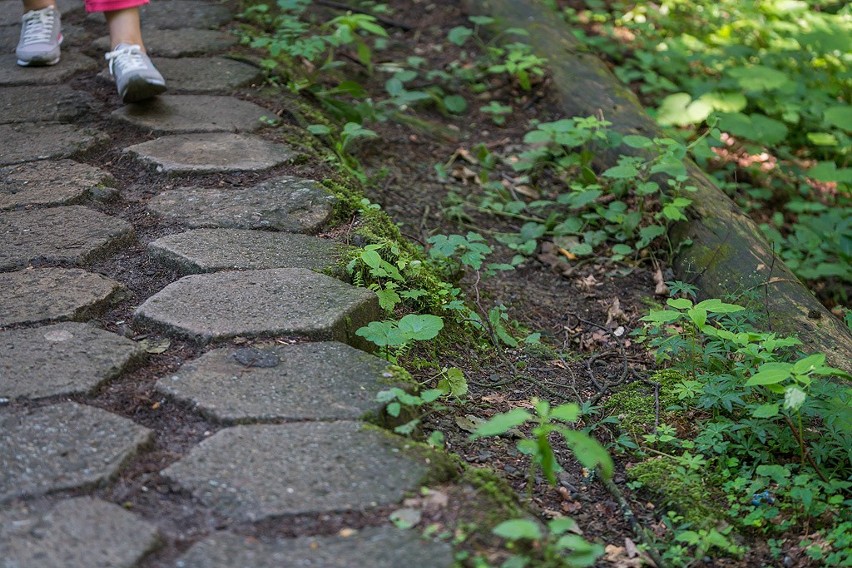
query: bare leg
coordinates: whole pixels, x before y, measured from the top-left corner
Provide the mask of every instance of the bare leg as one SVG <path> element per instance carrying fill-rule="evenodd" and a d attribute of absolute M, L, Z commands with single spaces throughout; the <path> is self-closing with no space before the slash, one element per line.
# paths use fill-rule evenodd
<path fill-rule="evenodd" d="M 55 0 L 23 0 L 23 5 L 24 13 L 31 11 L 38 10 L 45 8 L 49 6 L 55 6 Z"/>
<path fill-rule="evenodd" d="M 142 39 L 139 9 L 135 7 L 134 8 L 105 12 L 105 15 L 109 28 L 112 50 L 120 44 L 139 45 L 143 53 L 146 51 Z"/>

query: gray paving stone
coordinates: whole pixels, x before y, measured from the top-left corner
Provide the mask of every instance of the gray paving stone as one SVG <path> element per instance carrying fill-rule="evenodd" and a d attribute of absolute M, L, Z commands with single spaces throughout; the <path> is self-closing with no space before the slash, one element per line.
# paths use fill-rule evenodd
<path fill-rule="evenodd" d="M 152 57 L 164 57 L 169 58 L 188 57 L 211 54 L 224 51 L 236 45 L 238 41 L 236 35 L 216 30 L 210 30 L 182 28 L 178 30 L 156 29 L 146 29 L 144 35 L 147 53 Z M 97 39 L 92 44 L 94 48 L 105 52 L 111 49 L 110 37 L 106 35 Z"/>
<path fill-rule="evenodd" d="M 381 409 L 382 404 L 376 402 L 376 393 L 391 386 L 394 379 L 388 362 L 343 344 L 334 342 L 320 342 L 284 346 L 274 345 L 237 349 L 229 348 L 210 351 L 197 360 L 184 364 L 175 374 L 159 379 L 157 390 L 176 399 L 190 404 L 212 419 L 232 423 L 272 420 L 354 420 Z"/>
<path fill-rule="evenodd" d="M 296 156 L 296 152 L 288 146 L 267 141 L 261 138 L 229 133 L 211 133 L 207 134 L 187 134 L 166 136 L 129 147 L 125 149 L 144 163 L 153 166 L 160 172 L 177 174 L 192 173 L 207 173 L 245 171 L 259 171 L 289 162 Z"/>
<path fill-rule="evenodd" d="M 167 2 L 153 2 L 141 7 L 142 25 L 143 30 L 147 32 L 148 29 L 180 29 L 185 28 L 208 29 L 218 28 L 231 20 L 231 13 L 224 5 L 194 0 L 172 0 Z M 102 13 L 92 13 L 87 16 L 88 20 L 105 23 L 105 19 Z"/>
<path fill-rule="evenodd" d="M 33 67 L 21 67 L 16 64 L 16 57 L 14 53 L 0 54 L 0 87 L 30 85 L 42 85 L 61 84 L 66 82 L 73 76 L 79 72 L 88 71 L 96 71 L 99 66 L 98 61 L 74 51 L 66 51 L 62 55 L 61 63 L 53 66 Z"/>
<path fill-rule="evenodd" d="M 115 180 L 106 172 L 95 167 L 70 160 L 49 161 L 45 160 L 0 168 L 0 210 L 11 209 L 26 206 L 68 205 L 82 201 L 106 187 L 115 184 Z"/>
<path fill-rule="evenodd" d="M 45 269 L 32 269 L 9 273 L 0 273 L 0 327 L 23 323 L 35 323 L 70 320 L 84 320 L 100 313 L 116 300 L 123 288 L 119 283 L 106 277 L 79 269 L 43 268 Z"/>
<path fill-rule="evenodd" d="M 445 543 L 426 541 L 415 531 L 406 531 L 387 526 L 365 528 L 350 536 L 305 537 L 293 539 L 278 539 L 267 543 L 228 533 L 218 533 L 196 544 L 178 562 L 179 568 L 230 568 L 241 566 L 256 568 L 280 568 L 284 566 L 310 568 L 351 568 L 357 566 L 376 568 L 447 568 L 454 565 L 451 547 Z"/>
<path fill-rule="evenodd" d="M 127 222 L 78 205 L 43 209 L 0 212 L 0 272 L 24 267 L 33 262 L 42 262 L 83 264 L 104 254 L 133 236 L 133 227 Z"/>
<path fill-rule="evenodd" d="M 144 103 L 122 106 L 111 114 L 113 119 L 147 129 L 157 134 L 168 133 L 203 132 L 225 132 L 254 131 L 263 126 L 262 117 L 271 116 L 272 112 L 253 103 L 226 96 L 192 95 L 163 95 Z"/>
<path fill-rule="evenodd" d="M 330 240 L 300 234 L 232 229 L 197 229 L 178 234 L 168 235 L 149 244 L 149 253 L 163 263 L 176 268 L 184 275 L 222 271 L 279 268 L 304 268 L 320 271 L 333 267 L 343 253 L 343 245 Z"/>
<path fill-rule="evenodd" d="M 222 57 L 207 57 L 203 58 L 182 58 L 176 59 L 154 58 L 154 64 L 166 79 L 170 92 L 187 92 L 206 93 L 226 91 L 231 91 L 240 87 L 260 82 L 263 78 L 263 72 L 257 67 L 247 63 Z"/>
<path fill-rule="evenodd" d="M 147 323 L 199 342 L 205 342 L 241 336 L 250 337 L 281 335 L 300 335 L 316 339 L 361 344 L 354 332 L 379 316 L 378 300 L 372 291 L 351 286 L 327 276 L 304 269 L 271 269 L 194 275 L 186 276 L 168 286 L 144 302 L 133 314 L 139 323 Z"/>
<path fill-rule="evenodd" d="M 290 176 L 280 176 L 246 189 L 215 189 L 186 187 L 160 193 L 151 199 L 148 204 L 149 210 L 158 215 L 190 227 L 199 228 L 273 229 L 279 231 L 309 233 L 317 232 L 330 218 L 335 199 L 330 192 L 314 181 Z"/>
<path fill-rule="evenodd" d="M 14 399 L 23 397 L 32 398 L 90 392 L 105 382 L 119 375 L 131 361 L 140 359 L 144 354 L 144 350 L 131 340 L 86 324 L 67 322 L 38 328 L 12 330 L 0 333 L 0 398 Z"/>
<path fill-rule="evenodd" d="M 81 91 L 76 91 L 65 85 L 45 86 L 7 87 L 0 89 L 0 123 L 5 124 L 27 122 L 69 122 L 84 115 L 96 104 L 91 94 Z"/>
<path fill-rule="evenodd" d="M 24 411 L 0 413 L 0 502 L 13 498 L 50 493 L 60 490 L 95 486 L 114 476 L 124 462 L 153 438 L 153 432 L 126 419 L 103 410 L 71 402 Z"/>
<path fill-rule="evenodd" d="M 10 165 L 37 160 L 66 158 L 76 153 L 92 148 L 95 144 L 108 140 L 104 134 L 92 129 L 63 124 L 21 123 L 23 124 L 0 125 L 0 140 L 4 141 L 0 147 L 0 166 Z"/>
<path fill-rule="evenodd" d="M 425 458 L 412 456 L 403 451 L 404 439 L 364 427 L 360 422 L 313 422 L 262 426 L 238 426 L 226 429 L 203 441 L 184 458 L 164 470 L 161 474 L 181 487 L 192 492 L 193 497 L 219 513 L 237 520 L 254 521 L 288 515 L 321 513 L 357 510 L 400 502 L 406 492 L 417 489 L 429 471 Z"/>
<path fill-rule="evenodd" d="M 0 26 L 19 25 L 22 13 L 22 5 L 20 0 L 0 0 Z M 56 4 L 62 14 L 65 15 L 72 12 L 84 9 L 84 2 L 81 0 L 57 0 Z"/>
<path fill-rule="evenodd" d="M 0 512 L 0 550 L 4 551 L 0 564 L 5 568 L 131 568 L 147 553 L 158 545 L 159 537 L 156 527 L 144 521 L 117 505 L 88 497 L 80 497 L 60 502 L 47 512 L 35 513 L 23 507 Z"/>

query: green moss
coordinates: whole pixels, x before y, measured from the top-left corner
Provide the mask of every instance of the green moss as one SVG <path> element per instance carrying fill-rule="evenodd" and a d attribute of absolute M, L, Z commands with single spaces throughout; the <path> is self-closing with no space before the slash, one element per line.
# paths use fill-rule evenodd
<path fill-rule="evenodd" d="M 501 477 L 489 468 L 467 466 L 462 474 L 461 481 L 470 485 L 477 491 L 479 495 L 485 497 L 491 506 L 487 508 L 488 513 L 486 516 L 495 518 L 486 519 L 486 524 L 492 525 L 508 518 L 522 517 L 527 515 L 518 501 L 517 495 L 510 485 Z"/>
<path fill-rule="evenodd" d="M 377 432 L 388 439 L 391 444 L 396 447 L 405 455 L 415 460 L 423 462 L 429 466 L 428 471 L 420 481 L 419 485 L 426 486 L 435 485 L 455 481 L 458 477 L 463 468 L 462 463 L 457 456 L 432 447 L 425 443 L 415 441 L 408 438 L 404 438 L 379 426 L 371 424 L 365 424 L 365 429 Z"/>
<path fill-rule="evenodd" d="M 708 528 L 717 525 L 725 516 L 725 511 L 714 504 L 723 501 L 716 493 L 715 489 L 711 486 L 696 472 L 685 472 L 672 457 L 661 456 L 648 459 L 628 469 L 627 474 L 628 479 L 641 484 L 642 488 L 660 499 L 664 504 L 683 516 L 685 520 L 700 528 Z"/>
<path fill-rule="evenodd" d="M 620 428 L 635 438 L 653 432 L 656 418 L 654 386 L 648 383 L 656 383 L 660 385 L 659 392 L 660 423 L 674 424 L 679 420 L 676 413 L 665 409 L 680 402 L 675 394 L 674 387 L 686 378 L 681 372 L 674 370 L 662 370 L 653 374 L 648 382 L 640 381 L 635 381 L 624 386 L 604 403 L 604 408 L 608 410 L 610 414 L 618 417 Z"/>

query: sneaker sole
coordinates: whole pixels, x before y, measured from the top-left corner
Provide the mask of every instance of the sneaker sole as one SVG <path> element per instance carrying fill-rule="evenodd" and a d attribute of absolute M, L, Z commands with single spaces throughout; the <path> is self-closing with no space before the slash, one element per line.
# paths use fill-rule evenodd
<path fill-rule="evenodd" d="M 57 64 L 60 60 L 60 56 L 58 56 L 54 59 L 50 60 L 35 60 L 27 61 L 19 59 L 16 61 L 17 65 L 24 67 L 28 67 L 51 66 Z"/>
<path fill-rule="evenodd" d="M 124 91 L 120 95 L 124 103 L 131 103 L 140 102 L 154 97 L 166 91 L 166 84 L 154 83 L 142 79 L 129 82 Z"/>

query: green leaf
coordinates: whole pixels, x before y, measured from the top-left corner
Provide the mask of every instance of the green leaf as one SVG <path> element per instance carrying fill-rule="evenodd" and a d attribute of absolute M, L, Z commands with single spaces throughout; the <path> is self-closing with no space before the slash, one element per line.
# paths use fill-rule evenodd
<path fill-rule="evenodd" d="M 792 365 L 785 363 L 766 363 L 759 368 L 758 372 L 748 379 L 745 386 L 768 385 L 782 382 L 791 376 Z"/>
<path fill-rule="evenodd" d="M 604 478 L 610 478 L 614 470 L 614 465 L 612 459 L 604 447 L 596 440 L 584 432 L 560 428 L 559 432 L 571 448 L 577 460 L 585 467 L 591 470 L 597 467 Z"/>
<path fill-rule="evenodd" d="M 572 245 L 569 249 L 570 252 L 578 256 L 585 256 L 589 255 L 593 253 L 593 248 L 590 244 L 586 243 L 579 243 Z"/>
<path fill-rule="evenodd" d="M 816 368 L 825 366 L 826 357 L 825 354 L 818 353 L 801 359 L 793 364 L 792 372 L 798 374 L 804 374 L 809 372 Z"/>
<path fill-rule="evenodd" d="M 570 403 L 566 404 L 560 405 L 550 410 L 550 417 L 567 422 L 573 422 L 579 417 L 580 409 L 578 405 L 574 403 Z"/>
<path fill-rule="evenodd" d="M 739 312 L 745 309 L 745 307 L 734 304 L 728 304 L 723 302 L 719 299 L 713 298 L 698 303 L 696 307 L 704 309 L 711 313 L 732 313 Z"/>
<path fill-rule="evenodd" d="M 817 146 L 837 146 L 839 143 L 837 139 L 833 134 L 824 132 L 810 132 L 806 134 L 808 141 Z"/>
<path fill-rule="evenodd" d="M 699 307 L 695 307 L 687 310 L 687 315 L 692 321 L 699 330 L 706 324 L 707 318 L 707 311 Z"/>
<path fill-rule="evenodd" d="M 727 112 L 738 112 L 743 110 L 747 105 L 747 99 L 742 93 L 736 92 L 726 92 L 715 91 L 703 94 L 698 100 L 708 104 L 716 111 Z"/>
<path fill-rule="evenodd" d="M 461 369 L 453 367 L 446 370 L 446 376 L 438 382 L 438 387 L 444 390 L 446 393 L 458 398 L 464 397 L 468 392 L 468 384 L 464 375 Z"/>
<path fill-rule="evenodd" d="M 682 316 L 681 312 L 670 310 L 651 310 L 647 316 L 645 316 L 640 320 L 656 323 L 667 323 L 675 321 L 681 318 Z"/>
<path fill-rule="evenodd" d="M 631 179 L 636 177 L 639 172 L 638 168 L 631 164 L 621 164 L 616 166 L 615 166 L 608 169 L 602 173 L 603 176 L 615 179 Z"/>
<path fill-rule="evenodd" d="M 420 421 L 419 419 L 415 419 L 394 428 L 394 432 L 403 435 L 409 435 L 414 432 Z"/>
<path fill-rule="evenodd" d="M 852 132 L 852 105 L 840 105 L 830 107 L 824 111 L 823 116 L 825 122 L 830 125 L 838 128 L 847 132 Z"/>
<path fill-rule="evenodd" d="M 623 137 L 622 142 L 626 145 L 633 148 L 640 148 L 638 149 L 647 148 L 653 146 L 654 144 L 653 140 L 644 136 L 636 135 L 628 135 Z"/>
<path fill-rule="evenodd" d="M 426 314 L 422 315 L 414 314 L 410 314 L 403 317 L 398 324 L 399 331 L 405 336 L 411 339 L 418 340 L 429 340 L 435 338 L 444 326 L 442 317 Z"/>
<path fill-rule="evenodd" d="M 772 464 L 774 465 L 761 465 L 756 468 L 757 475 L 768 477 L 772 478 L 776 483 L 783 484 L 787 478 L 791 475 L 790 471 L 782 465 Z"/>
<path fill-rule="evenodd" d="M 693 303 L 689 299 L 683 298 L 669 298 L 666 303 L 673 308 L 681 310 L 688 309 L 693 307 Z M 699 307 L 704 307 L 699 304 L 698 308 Z"/>
<path fill-rule="evenodd" d="M 504 434 L 509 430 L 523 424 L 533 417 L 526 409 L 516 408 L 505 413 L 497 414 L 487 421 L 479 425 L 472 435 L 473 439 Z"/>
<path fill-rule="evenodd" d="M 448 33 L 448 40 L 455 45 L 462 46 L 473 34 L 473 30 L 469 28 L 462 26 L 458 26 L 451 29 Z"/>
<path fill-rule="evenodd" d="M 815 180 L 825 182 L 837 182 L 852 183 L 852 168 L 838 168 L 834 162 L 828 161 L 823 161 L 808 170 L 807 175 Z"/>
<path fill-rule="evenodd" d="M 791 386 L 785 389 L 784 406 L 785 409 L 797 412 L 807 398 L 807 393 L 798 387 L 796 386 Z"/>
<path fill-rule="evenodd" d="M 713 110 L 713 107 L 707 102 L 700 100 L 693 100 L 689 94 L 681 92 L 672 94 L 664 98 L 657 110 L 656 118 L 658 123 L 665 126 L 684 126 L 699 123 L 705 120 Z"/>
<path fill-rule="evenodd" d="M 764 404 L 758 407 L 752 412 L 752 416 L 756 418 L 770 418 L 779 415 L 779 403 L 767 403 L 769 404 Z"/>
<path fill-rule="evenodd" d="M 539 525 L 533 521 L 526 519 L 513 519 L 502 522 L 492 529 L 492 533 L 502 538 L 509 540 L 540 540 L 543 536 Z"/>
<path fill-rule="evenodd" d="M 307 127 L 307 129 L 311 134 L 318 135 L 326 135 L 331 133 L 331 129 L 328 126 L 320 124 L 312 124 Z"/>
<path fill-rule="evenodd" d="M 467 108 L 467 102 L 462 96 L 458 95 L 451 95 L 444 97 L 443 102 L 445 109 L 451 113 L 458 114 L 463 113 Z"/>
<path fill-rule="evenodd" d="M 736 80 L 743 89 L 753 91 L 761 91 L 774 90 L 784 86 L 791 82 L 785 73 L 772 68 L 760 65 L 754 65 L 746 67 L 736 67 L 727 70 L 727 74 Z"/>

